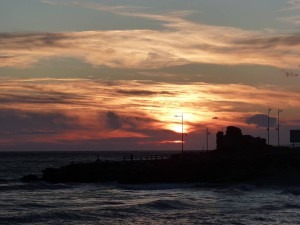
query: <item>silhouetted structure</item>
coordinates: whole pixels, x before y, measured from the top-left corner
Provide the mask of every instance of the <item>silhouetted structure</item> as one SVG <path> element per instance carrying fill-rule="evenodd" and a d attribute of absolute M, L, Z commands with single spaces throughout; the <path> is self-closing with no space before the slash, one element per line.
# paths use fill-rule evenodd
<path fill-rule="evenodd" d="M 295 144 L 299 144 L 300 142 L 300 130 L 290 130 L 290 142 L 292 143 L 293 147 L 294 148 L 295 148 Z"/>
<path fill-rule="evenodd" d="M 259 150 L 266 149 L 267 146 L 266 141 L 264 138 L 256 137 L 257 138 L 250 136 L 252 135 L 243 135 L 240 128 L 239 128 L 232 126 L 228 126 L 226 132 L 225 136 L 222 130 L 217 133 L 217 150 L 234 151 L 242 151 L 249 150 L 254 151 Z"/>
<path fill-rule="evenodd" d="M 141 157 L 137 158 L 132 154 L 121 161 L 96 160 L 95 162 L 83 163 L 74 163 L 58 168 L 46 168 L 40 178 L 36 175 L 31 174 L 23 177 L 22 181 L 26 182 L 37 181 L 45 181 L 57 183 L 62 182 L 108 182 L 131 183 L 154 183 L 205 182 L 227 183 L 246 182 L 254 182 L 258 184 L 295 185 L 300 185 L 300 151 L 281 147 L 272 148 L 266 144 L 266 140 L 261 138 L 255 138 L 249 135 L 243 135 L 240 128 L 229 126 L 225 135 L 222 131 L 217 133 L 217 151 L 195 152 L 184 152 L 184 154 L 177 154 L 159 158 L 157 154 L 145 158 Z"/>

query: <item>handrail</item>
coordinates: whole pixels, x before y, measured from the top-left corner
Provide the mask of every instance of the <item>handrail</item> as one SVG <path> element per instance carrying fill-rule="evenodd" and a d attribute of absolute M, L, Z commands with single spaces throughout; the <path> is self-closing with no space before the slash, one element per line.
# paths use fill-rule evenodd
<path fill-rule="evenodd" d="M 123 159 L 125 161 L 139 161 L 148 160 L 146 161 L 151 160 L 163 160 L 168 159 L 172 156 L 174 155 L 172 154 L 160 154 L 144 155 L 134 155 L 132 154 L 128 156 L 124 156 Z"/>

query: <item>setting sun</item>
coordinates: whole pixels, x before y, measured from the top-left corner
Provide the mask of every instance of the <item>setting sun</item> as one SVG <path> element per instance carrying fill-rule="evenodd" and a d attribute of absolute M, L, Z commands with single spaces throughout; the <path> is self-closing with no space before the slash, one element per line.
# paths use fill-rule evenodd
<path fill-rule="evenodd" d="M 182 133 L 182 124 L 171 124 L 168 126 L 168 130 L 169 129 L 173 131 L 178 133 Z M 183 133 L 187 133 L 187 125 L 185 126 L 183 126 Z"/>
<path fill-rule="evenodd" d="M 189 123 L 198 121 L 197 120 L 196 118 L 193 114 L 189 113 L 178 113 L 174 115 L 172 120 L 170 124 L 167 125 L 167 129 L 171 130 L 178 133 L 188 133 L 192 128 L 189 124 Z"/>

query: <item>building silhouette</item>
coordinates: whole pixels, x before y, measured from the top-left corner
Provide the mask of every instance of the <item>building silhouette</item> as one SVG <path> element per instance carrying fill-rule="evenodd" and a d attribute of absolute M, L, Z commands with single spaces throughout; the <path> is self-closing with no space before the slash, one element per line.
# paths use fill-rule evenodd
<path fill-rule="evenodd" d="M 237 127 L 232 126 L 228 126 L 225 135 L 223 131 L 220 131 L 216 134 L 217 138 L 217 150 L 226 151 L 257 151 L 262 150 L 267 148 L 266 139 L 258 137 L 254 137 L 250 135 L 243 135 L 241 129 Z"/>

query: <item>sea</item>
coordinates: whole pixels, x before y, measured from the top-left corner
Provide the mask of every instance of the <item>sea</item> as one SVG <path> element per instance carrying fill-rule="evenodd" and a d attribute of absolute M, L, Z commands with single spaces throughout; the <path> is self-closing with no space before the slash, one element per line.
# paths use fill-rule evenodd
<path fill-rule="evenodd" d="M 171 225 L 198 224 L 215 224 L 222 225 L 231 224 L 235 225 L 268 224 L 300 224 L 300 187 L 294 186 L 281 186 L 263 185 L 259 186 L 251 183 L 221 185 L 205 183 L 194 183 L 184 184 L 180 183 L 168 184 L 161 183 L 159 184 L 129 185 L 114 183 L 62 183 L 56 184 L 44 182 L 23 183 L 19 180 L 23 175 L 34 174 L 41 175 L 43 169 L 50 167 L 59 167 L 74 162 L 92 162 L 99 156 L 101 160 L 120 160 L 132 152 L 4 152 L 0 152 L 0 225 L 22 224 L 41 225 L 49 224 L 68 225 L 101 224 L 105 225 L 128 224 Z"/>

